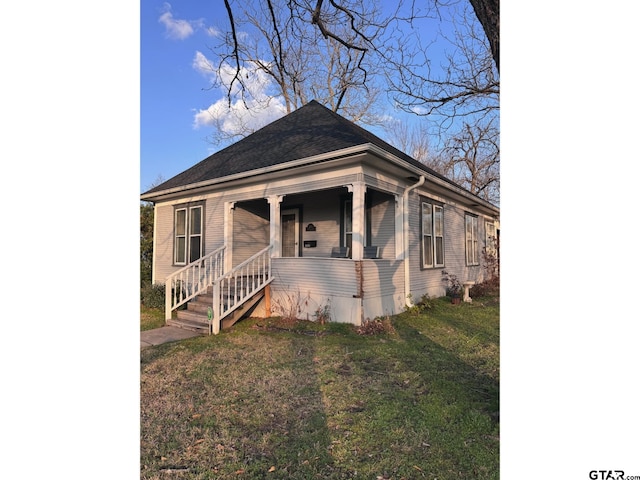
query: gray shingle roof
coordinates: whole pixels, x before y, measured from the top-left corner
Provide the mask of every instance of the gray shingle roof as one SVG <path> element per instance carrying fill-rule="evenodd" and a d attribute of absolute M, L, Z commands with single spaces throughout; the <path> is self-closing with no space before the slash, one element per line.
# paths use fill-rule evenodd
<path fill-rule="evenodd" d="M 454 185 L 455 184 L 397 149 L 370 132 L 328 109 L 313 99 L 308 104 L 260 129 L 241 140 L 213 154 L 190 168 L 146 192 L 146 194 L 189 185 L 288 162 L 350 147 L 371 143 L 401 158 L 411 164 Z"/>

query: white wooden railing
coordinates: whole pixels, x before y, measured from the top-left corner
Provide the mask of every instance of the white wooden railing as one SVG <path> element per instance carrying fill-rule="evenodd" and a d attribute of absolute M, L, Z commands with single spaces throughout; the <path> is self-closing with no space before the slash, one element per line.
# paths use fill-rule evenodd
<path fill-rule="evenodd" d="M 247 300 L 272 281 L 271 260 L 271 246 L 265 248 L 220 277 L 213 281 L 213 308 L 210 333 L 218 334 L 221 326 L 221 320 L 238 308 Z"/>
<path fill-rule="evenodd" d="M 167 279 L 165 285 L 165 319 L 170 320 L 173 310 L 184 304 L 196 296 L 205 292 L 209 286 L 213 284 L 224 272 L 226 246 L 223 246 L 192 263 L 171 274 Z"/>

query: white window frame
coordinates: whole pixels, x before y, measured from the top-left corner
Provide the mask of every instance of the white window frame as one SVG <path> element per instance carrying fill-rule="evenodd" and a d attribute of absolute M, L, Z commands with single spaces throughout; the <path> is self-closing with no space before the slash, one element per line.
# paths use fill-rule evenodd
<path fill-rule="evenodd" d="M 193 206 L 189 208 L 189 227 L 188 258 L 190 263 L 195 261 L 201 258 L 203 253 L 203 209 L 201 205 L 197 206 Z M 197 238 L 199 247 L 196 258 L 194 257 L 193 246 L 193 240 Z M 194 217 L 194 212 L 199 210 L 199 221 L 197 225 L 197 231 L 194 231 L 195 226 Z"/>
<path fill-rule="evenodd" d="M 178 208 L 174 210 L 174 265 L 185 265 L 187 256 L 187 242 L 188 220 L 187 208 Z M 179 218 L 179 214 L 183 214 L 184 218 Z"/>
<path fill-rule="evenodd" d="M 466 266 L 472 266 L 479 265 L 478 244 L 478 217 L 470 214 L 465 214 L 465 240 L 466 262 Z"/>
<path fill-rule="evenodd" d="M 194 206 L 182 206 L 174 210 L 174 265 L 186 265 L 188 259 L 190 263 L 202 257 L 204 247 L 203 234 L 204 210 L 202 205 Z M 192 242 L 197 239 L 199 246 L 199 252 L 197 252 L 197 258 L 193 259 L 193 247 Z M 199 209 L 199 225 L 194 224 L 195 211 Z M 184 214 L 184 219 L 179 219 L 180 212 Z"/>
<path fill-rule="evenodd" d="M 421 205 L 421 245 L 422 269 L 444 267 L 444 207 L 441 205 L 433 204 L 422 200 Z"/>

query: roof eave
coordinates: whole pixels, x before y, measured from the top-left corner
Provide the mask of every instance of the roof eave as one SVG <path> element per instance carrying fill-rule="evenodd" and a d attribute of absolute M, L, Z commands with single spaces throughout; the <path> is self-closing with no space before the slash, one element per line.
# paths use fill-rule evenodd
<path fill-rule="evenodd" d="M 426 170 L 413 165 L 391 153 L 373 144 L 368 144 L 368 150 L 372 153 L 405 169 L 415 174 L 419 177 L 424 174 L 426 180 L 432 183 L 436 184 L 461 196 L 470 201 L 470 206 L 478 206 L 490 210 L 492 214 L 499 215 L 499 208 L 487 201 L 471 193 L 464 189 L 446 181 L 430 173 Z"/>
<path fill-rule="evenodd" d="M 141 200 L 153 202 L 177 194 L 198 189 L 200 189 L 247 178 L 252 178 L 258 175 L 262 175 L 321 162 L 365 152 L 367 151 L 370 144 L 363 144 L 343 149 L 303 158 L 284 163 L 238 173 L 200 182 L 150 193 L 141 194 Z"/>
<path fill-rule="evenodd" d="M 426 169 L 422 169 L 372 143 L 366 143 L 343 149 L 303 158 L 275 165 L 242 172 L 213 179 L 141 195 L 140 200 L 154 202 L 176 197 L 180 194 L 243 179 L 252 179 L 256 176 L 327 161 L 363 153 L 369 153 L 392 163 L 418 176 L 424 175 L 428 181 L 465 198 L 473 206 L 483 207 L 495 215 L 499 215 L 499 208 L 461 188 L 430 173 Z"/>

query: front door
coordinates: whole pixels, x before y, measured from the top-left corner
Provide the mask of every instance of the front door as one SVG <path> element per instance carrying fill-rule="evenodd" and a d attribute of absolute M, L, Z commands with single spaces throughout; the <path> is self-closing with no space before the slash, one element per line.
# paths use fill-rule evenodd
<path fill-rule="evenodd" d="M 299 209 L 288 209 L 281 212 L 281 231 L 282 257 L 299 257 Z"/>

